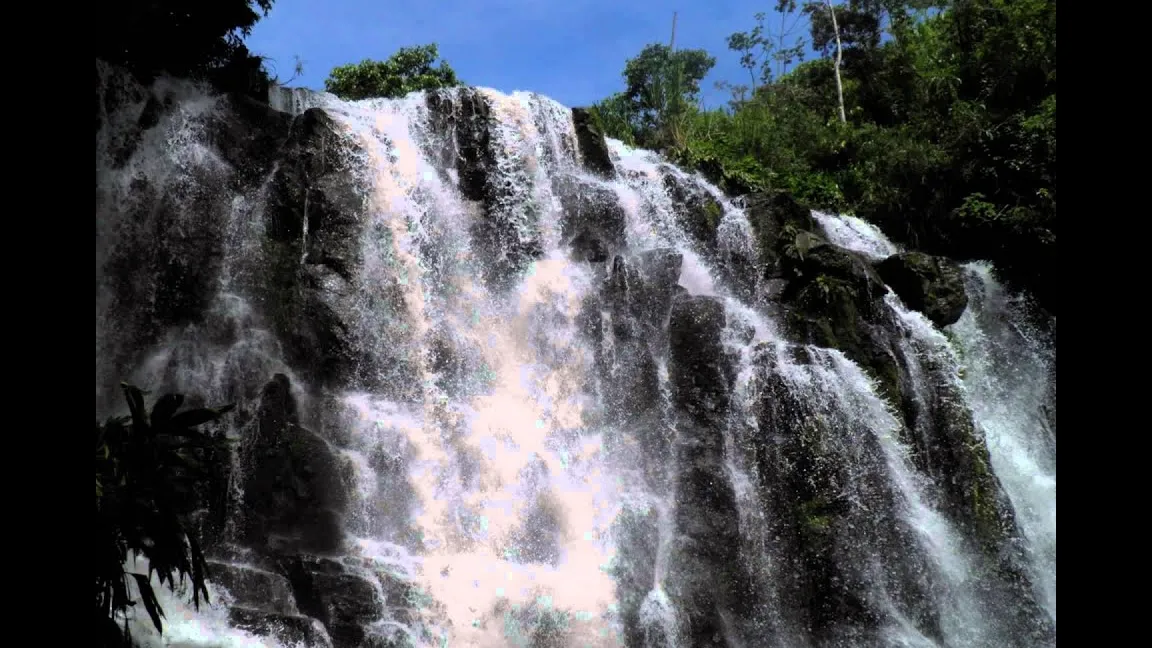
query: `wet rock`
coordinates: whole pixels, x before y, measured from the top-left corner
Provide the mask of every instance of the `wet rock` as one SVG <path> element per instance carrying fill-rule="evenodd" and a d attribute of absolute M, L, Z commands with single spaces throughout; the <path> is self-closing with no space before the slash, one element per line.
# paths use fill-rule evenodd
<path fill-rule="evenodd" d="M 440 161 L 439 167 L 443 170 L 455 168 L 459 179 L 459 188 L 467 199 L 480 202 L 491 199 L 489 176 L 495 164 L 491 147 L 491 108 L 483 95 L 472 88 L 453 88 L 428 92 L 426 101 L 432 117 L 432 128 L 439 133 L 453 133 L 455 137 L 439 139 L 440 147 L 431 154 Z"/>
<path fill-rule="evenodd" d="M 442 177 L 450 181 L 446 170 L 454 168 L 461 193 L 466 199 L 477 202 L 483 210 L 483 217 L 476 219 L 471 226 L 474 249 L 486 284 L 497 290 L 506 290 L 515 284 L 532 262 L 543 254 L 537 226 L 538 213 L 535 205 L 521 200 L 520 192 L 531 182 L 525 169 L 497 164 L 498 151 L 492 133 L 491 107 L 483 94 L 474 88 L 459 87 L 429 93 L 427 99 L 434 133 L 453 133 L 454 137 L 436 138 L 439 144 L 425 144 L 426 148 L 434 158 L 439 158 L 439 167 Z"/>
<path fill-rule="evenodd" d="M 637 301 L 638 307 L 645 317 L 655 326 L 663 328 L 670 312 L 672 300 L 675 296 L 683 261 L 683 255 L 673 248 L 660 248 L 641 252 L 636 258 L 636 264 L 640 272 L 643 284 L 642 295 Z"/>
<path fill-rule="evenodd" d="M 343 542 L 340 515 L 346 504 L 346 490 L 339 476 L 337 458 L 324 440 L 300 425 L 298 411 L 288 378 L 278 373 L 264 388 L 257 417 L 257 423 L 241 457 L 244 466 L 243 535 L 248 545 L 266 552 L 283 554 L 299 551 L 326 553 L 340 551 Z"/>
<path fill-rule="evenodd" d="M 680 177 L 673 168 L 667 165 L 661 165 L 660 170 L 664 186 L 672 200 L 674 213 L 677 223 L 700 245 L 706 256 L 711 257 L 715 254 L 717 245 L 717 229 L 723 214 L 723 207 L 705 188 L 689 178 Z"/>
<path fill-rule="evenodd" d="M 282 574 L 248 565 L 241 565 L 211 560 L 209 562 L 211 583 L 224 588 L 231 597 L 231 602 L 236 606 L 254 611 L 277 615 L 294 615 L 298 613 L 290 584 Z"/>
<path fill-rule="evenodd" d="M 609 423 L 622 429 L 627 428 L 642 450 L 645 474 L 654 488 L 662 488 L 666 475 L 670 447 L 667 423 L 664 419 L 658 360 L 665 356 L 668 336 L 666 327 L 673 289 L 679 273 L 680 255 L 671 249 L 657 249 L 629 257 L 615 256 L 604 280 L 599 304 L 607 311 L 609 327 L 604 327 L 604 319 L 589 322 L 597 343 L 606 412 Z"/>
<path fill-rule="evenodd" d="M 879 277 L 862 256 L 826 242 L 813 234 L 802 231 L 801 249 L 790 248 L 780 257 L 780 267 L 792 278 L 781 294 L 781 301 L 788 309 L 786 321 L 792 333 L 804 342 L 841 350 L 852 360 L 863 367 L 879 382 L 883 394 L 896 408 L 903 408 L 907 397 L 904 388 L 907 378 L 901 367 L 901 350 L 890 332 L 895 330 L 883 301 L 885 289 Z"/>
<path fill-rule="evenodd" d="M 272 637 L 284 644 L 308 646 L 310 648 L 334 648 L 333 642 L 324 627 L 318 620 L 308 616 L 270 613 L 242 607 L 230 607 L 229 612 L 229 622 L 235 627 L 263 637 Z"/>
<path fill-rule="evenodd" d="M 616 583 L 618 602 L 624 630 L 625 646 L 643 646 L 644 633 L 641 625 L 640 609 L 654 582 L 656 560 L 659 543 L 658 514 L 654 508 L 643 511 L 627 508 L 622 511 L 613 524 L 613 533 L 617 543 L 617 551 L 621 559 L 613 564 L 612 573 Z"/>
<path fill-rule="evenodd" d="M 381 619 L 384 614 L 384 604 L 375 585 L 364 576 L 354 572 L 336 560 L 308 555 L 297 555 L 282 560 L 280 565 L 292 586 L 298 607 L 302 613 L 319 620 L 329 632 L 334 648 L 356 648 L 363 645 L 368 635 L 365 626 Z"/>
<path fill-rule="evenodd" d="M 743 201 L 746 214 L 755 234 L 763 267 L 766 277 L 773 278 L 786 276 L 781 261 L 787 245 L 794 245 L 796 235 L 802 231 L 812 232 L 817 230 L 816 223 L 807 207 L 800 204 L 788 193 L 782 192 L 752 194 L 744 197 Z"/>
<path fill-rule="evenodd" d="M 876 271 L 909 308 L 922 312 L 930 320 L 939 327 L 947 326 L 958 321 L 967 306 L 968 301 L 961 269 L 957 264 L 945 258 L 917 252 L 906 252 L 893 255 L 876 264 Z"/>
<path fill-rule="evenodd" d="M 870 597 L 878 575 L 869 572 L 870 552 L 879 552 L 890 575 L 889 595 L 902 614 L 929 636 L 938 636 L 938 621 L 931 606 L 925 604 L 931 586 L 920 577 L 925 568 L 922 554 L 913 550 L 915 541 L 899 518 L 895 495 L 887 486 L 885 462 L 879 448 L 864 429 L 858 433 L 845 421 L 836 420 L 829 410 L 808 399 L 785 380 L 783 373 L 797 370 L 779 368 L 774 348 L 760 348 L 754 361 L 761 395 L 753 408 L 763 439 L 755 444 L 756 485 L 765 509 L 766 537 L 771 538 L 770 553 L 781 567 L 776 573 L 777 596 L 792 617 L 813 636 L 833 642 L 837 637 L 877 635 L 889 614 Z M 820 361 L 807 349 L 798 358 L 785 358 L 785 363 L 813 364 Z"/>
<path fill-rule="evenodd" d="M 725 325 L 724 305 L 718 298 L 702 296 L 680 296 L 673 303 L 669 326 L 671 360 L 669 368 L 675 402 L 691 419 L 705 425 L 718 425 L 727 408 L 729 396 L 720 359 L 724 356 L 719 334 Z"/>
<path fill-rule="evenodd" d="M 606 261 L 624 247 L 626 215 L 614 191 L 603 185 L 590 182 L 576 176 L 566 175 L 556 178 L 555 186 L 562 208 L 560 224 L 562 243 L 571 247 L 573 258 L 593 262 Z"/>
<path fill-rule="evenodd" d="M 723 646 L 723 627 L 734 618 L 745 618 L 755 597 L 747 561 L 740 559 L 741 531 L 735 491 L 728 474 L 724 452 L 724 432 L 730 399 L 721 336 L 725 323 L 724 304 L 717 297 L 681 297 L 673 302 L 669 326 L 670 348 L 669 370 L 674 404 L 678 415 L 679 439 L 675 449 L 677 469 L 677 502 L 674 519 L 678 537 L 673 563 L 677 576 L 670 587 L 684 618 L 684 624 L 691 646 Z"/>
<path fill-rule="evenodd" d="M 604 134 L 587 108 L 572 108 L 572 116 L 576 133 L 578 146 L 584 167 L 594 174 L 610 179 L 615 177 L 616 172 L 611 160 Z"/>
<path fill-rule="evenodd" d="M 356 378 L 356 368 L 372 364 L 359 353 L 344 316 L 356 294 L 353 279 L 361 264 L 359 241 L 366 214 L 363 188 L 349 164 L 356 150 L 328 115 L 320 109 L 309 109 L 293 121 L 281 162 L 270 183 L 264 217 L 268 241 L 253 277 L 276 276 L 278 281 L 262 281 L 254 286 L 292 365 L 310 381 L 322 384 L 348 384 Z"/>
<path fill-rule="evenodd" d="M 221 109 L 220 118 L 209 121 L 205 132 L 207 141 L 218 151 L 235 172 L 232 185 L 237 188 L 262 182 L 283 154 L 282 147 L 295 122 L 292 116 L 272 109 L 268 104 L 241 95 L 231 95 L 220 99 Z"/>

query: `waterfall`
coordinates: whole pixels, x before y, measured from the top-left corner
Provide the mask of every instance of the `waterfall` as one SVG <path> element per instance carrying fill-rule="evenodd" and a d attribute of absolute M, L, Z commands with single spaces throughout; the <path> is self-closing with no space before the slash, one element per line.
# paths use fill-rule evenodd
<path fill-rule="evenodd" d="M 876 334 L 889 341 L 905 383 L 906 404 L 888 399 L 876 378 L 841 351 L 799 339 L 778 296 L 758 205 L 730 199 L 705 180 L 612 139 L 593 151 L 570 110 L 541 95 L 469 88 L 414 93 L 402 99 L 345 102 L 329 95 L 274 88 L 270 108 L 210 97 L 194 86 L 166 80 L 142 89 L 101 67 L 97 148 L 97 414 L 117 410 L 114 387 L 122 378 L 158 393 L 178 390 L 194 402 L 237 402 L 227 433 L 238 442 L 238 458 L 222 472 L 219 498 L 207 510 L 214 602 L 196 614 L 174 593 L 162 645 L 144 617 L 129 624 L 155 646 L 642 646 L 646 648 L 859 646 L 976 647 L 1046 645 L 1055 626 L 1055 449 L 1054 350 L 984 265 L 967 265 L 968 310 L 942 332 L 890 292 L 880 303 Z M 1005 500 L 1004 535 L 984 537 L 947 488 L 934 448 L 946 418 L 967 420 L 990 456 L 991 480 Z M 871 263 L 899 252 L 876 228 L 859 219 L 815 213 L 815 223 L 829 243 Z M 1033 630 L 1032 597 L 1049 612 L 1051 631 Z"/>
<path fill-rule="evenodd" d="M 1056 621 L 1056 466 L 1055 397 L 1055 318 L 1051 319 L 1049 332 L 1036 324 L 1026 300 L 1007 291 L 995 278 L 987 263 L 971 263 L 966 266 L 971 305 L 968 312 L 949 329 L 967 369 L 963 383 L 977 420 L 986 432 L 993 466 L 1013 504 L 1027 544 L 1034 581 L 1049 616 Z"/>

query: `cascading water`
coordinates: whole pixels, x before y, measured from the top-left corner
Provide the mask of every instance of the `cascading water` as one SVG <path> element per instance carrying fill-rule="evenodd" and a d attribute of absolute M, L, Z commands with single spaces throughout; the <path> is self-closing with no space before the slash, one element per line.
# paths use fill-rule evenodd
<path fill-rule="evenodd" d="M 939 332 L 920 314 L 908 311 L 891 292 L 888 301 L 900 320 L 910 344 L 919 346 L 909 356 L 927 354 L 936 366 L 949 374 L 944 380 L 955 382 L 972 408 L 975 421 L 983 431 L 993 469 L 1011 502 L 1024 540 L 1034 587 L 1051 621 L 1056 622 L 1056 530 L 1055 317 L 1038 325 L 1034 307 L 1023 297 L 1010 293 L 995 277 L 990 264 L 977 262 L 964 265 L 968 308 L 958 321 Z M 880 260 L 898 250 L 876 227 L 857 219 L 818 214 L 818 219 L 832 242 Z M 927 377 L 921 376 L 922 387 L 930 386 Z"/>
<path fill-rule="evenodd" d="M 885 302 L 918 415 L 902 418 L 865 372 L 841 352 L 793 340 L 780 316 L 750 209 L 652 154 L 607 141 L 611 173 L 598 168 L 570 110 L 535 94 L 462 89 L 351 103 L 326 95 L 274 89 L 273 111 L 208 98 L 190 86 L 164 82 L 152 91 L 136 89 L 99 117 L 97 196 L 97 411 L 113 409 L 109 388 L 125 376 L 155 391 L 180 391 L 197 400 L 240 404 L 229 433 L 241 442 L 240 458 L 229 468 L 212 557 L 219 595 L 207 611 L 168 614 L 166 645 L 503 646 L 941 646 L 1041 646 L 1046 639 L 994 618 L 998 604 L 1019 595 L 1001 582 L 1012 569 L 991 564 L 941 487 L 929 452 L 942 401 L 964 402 L 981 430 L 1026 546 L 1027 579 L 1055 624 L 1054 352 L 1035 345 L 1004 292 L 979 265 L 968 268 L 972 306 L 945 336 L 892 295 Z M 816 214 L 829 242 L 878 262 L 897 249 L 862 220 Z M 101 96 L 109 96 L 117 77 L 103 69 Z M 229 123 L 245 119 L 268 125 L 261 131 Z M 1028 418 L 1044 402 L 1052 417 Z M 160 640 L 137 618 L 137 634 Z"/>
<path fill-rule="evenodd" d="M 1055 317 L 1049 323 L 1051 331 L 1044 331 L 1036 324 L 1028 303 L 1018 295 L 1011 294 L 996 280 L 987 264 L 973 263 L 966 266 L 970 300 L 969 311 L 948 331 L 955 342 L 967 371 L 963 383 L 977 420 L 986 432 L 993 466 L 1012 502 L 1026 540 L 1035 586 L 1053 623 L 1056 619 L 1056 526 Z"/>

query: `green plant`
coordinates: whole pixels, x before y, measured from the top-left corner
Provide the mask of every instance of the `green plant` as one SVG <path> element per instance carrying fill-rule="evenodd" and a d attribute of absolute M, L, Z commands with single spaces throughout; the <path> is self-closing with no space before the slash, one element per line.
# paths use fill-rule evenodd
<path fill-rule="evenodd" d="M 263 68 L 264 59 L 251 53 L 243 42 L 253 27 L 272 8 L 273 0 L 224 0 L 208 3 L 191 0 L 122 0 L 100 4 L 96 58 L 110 64 L 124 66 L 146 83 L 163 72 L 176 77 L 209 81 L 220 90 L 263 97 L 267 92 L 268 74 Z"/>
<path fill-rule="evenodd" d="M 435 43 L 401 48 L 385 61 L 366 59 L 358 63 L 335 67 L 325 81 L 325 90 L 347 100 L 358 100 L 377 97 L 392 98 L 402 97 L 417 90 L 430 90 L 461 85 L 455 71 L 446 61 L 439 57 L 438 47 Z"/>
<path fill-rule="evenodd" d="M 121 384 L 131 414 L 96 423 L 96 632 L 101 646 L 131 646 L 131 638 L 125 612 L 140 602 L 157 630 L 163 633 L 163 613 L 150 583 L 152 573 L 157 575 L 161 584 L 171 587 L 190 579 L 194 605 L 198 608 L 202 597 L 207 601 L 208 566 L 195 533 L 188 528 L 187 516 L 195 505 L 197 482 L 209 477 L 201 462 L 221 459 L 217 454 L 229 450 L 224 436 L 198 430 L 200 426 L 217 420 L 234 406 L 179 410 L 184 401 L 182 395 L 170 394 L 158 398 L 149 413 L 144 404 L 144 392 L 134 386 Z M 130 555 L 148 559 L 148 574 L 128 571 L 124 568 Z M 135 583 L 140 601 L 132 600 L 130 581 Z M 123 616 L 124 623 L 122 631 L 116 619 Z"/>

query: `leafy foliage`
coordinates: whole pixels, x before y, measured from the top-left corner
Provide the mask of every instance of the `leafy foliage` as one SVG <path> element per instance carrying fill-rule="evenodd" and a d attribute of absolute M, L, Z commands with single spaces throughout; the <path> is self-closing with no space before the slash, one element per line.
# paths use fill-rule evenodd
<path fill-rule="evenodd" d="M 98 18 L 96 58 L 126 68 L 146 82 L 164 72 L 176 77 L 207 80 L 223 90 L 259 95 L 267 92 L 268 76 L 263 67 L 263 59 L 250 53 L 243 41 L 257 21 L 270 10 L 274 0 L 225 0 L 209 3 L 186 0 L 120 0 L 101 5 L 96 13 Z"/>
<path fill-rule="evenodd" d="M 993 261 L 1006 277 L 1032 289 L 1048 309 L 1055 312 L 1055 3 L 1051 0 L 841 0 L 833 3 L 843 50 L 842 74 L 847 123 L 840 124 L 833 65 L 835 38 L 827 0 L 776 3 L 780 26 L 774 30 L 765 14 L 756 14 L 753 29 L 731 35 L 727 43 L 747 72 L 750 85 L 721 84 L 733 92 L 728 107 L 704 111 L 693 104 L 698 85 L 676 86 L 676 110 L 670 110 L 662 80 L 675 73 L 666 47 L 652 44 L 624 65 L 625 90 L 593 106 L 608 136 L 659 150 L 736 193 L 765 189 L 790 191 L 813 207 L 857 214 L 880 224 L 890 236 L 934 253 Z M 807 17 L 811 44 L 823 56 L 797 65 L 803 42 L 785 39 L 789 23 L 801 17 Z M 691 67 L 697 81 L 712 65 Z M 692 60 L 706 63 L 712 58 L 701 51 Z M 664 97 L 664 102 L 643 100 L 646 96 Z"/>
<path fill-rule="evenodd" d="M 716 59 L 703 50 L 696 49 L 674 50 L 669 46 L 660 44 L 647 45 L 636 57 L 626 61 L 624 70 L 625 90 L 592 107 L 593 112 L 613 136 L 637 145 L 650 148 L 678 148 L 683 146 L 689 124 L 699 99 L 700 82 L 715 65 Z"/>
<path fill-rule="evenodd" d="M 143 391 L 127 384 L 121 385 L 131 414 L 96 423 L 96 634 L 102 646 L 128 646 L 132 643 L 126 619 L 122 630 L 115 619 L 140 602 L 157 630 L 163 632 L 163 614 L 149 580 L 153 573 L 169 588 L 189 578 L 196 608 L 202 597 L 207 602 L 208 567 L 195 533 L 187 528 L 187 517 L 195 503 L 196 482 L 207 477 L 200 461 L 220 460 L 212 455 L 228 451 L 224 437 L 196 429 L 217 420 L 234 406 L 179 410 L 184 401 L 181 395 L 168 394 L 156 400 L 149 414 L 145 407 Z M 127 572 L 124 567 L 130 553 L 148 559 L 148 574 Z M 134 583 L 141 599 L 134 602 L 129 583 Z"/>
<path fill-rule="evenodd" d="M 439 57 L 438 46 L 433 44 L 401 48 L 385 61 L 364 60 L 359 63 L 335 67 L 325 81 L 325 90 L 347 100 L 357 100 L 376 97 L 394 98 L 401 97 L 418 90 L 430 90 L 461 85 L 453 68 L 444 60 Z"/>

